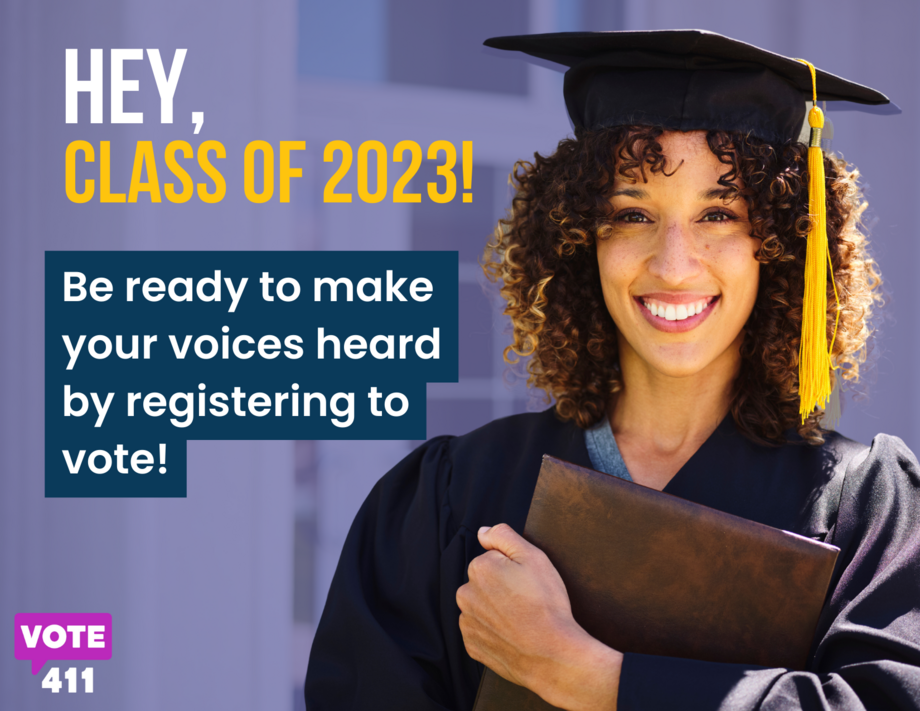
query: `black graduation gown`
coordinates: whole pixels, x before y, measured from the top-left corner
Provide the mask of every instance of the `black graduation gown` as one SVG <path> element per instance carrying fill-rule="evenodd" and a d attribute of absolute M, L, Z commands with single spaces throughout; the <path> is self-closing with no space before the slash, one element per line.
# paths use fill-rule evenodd
<path fill-rule="evenodd" d="M 837 545 L 841 551 L 815 636 L 807 672 L 632 654 L 625 654 L 619 692 L 618 711 L 676 709 L 920 709 L 920 466 L 899 438 L 879 434 L 869 450 L 832 433 L 824 446 L 791 445 L 775 448 L 757 446 L 737 433 L 730 416 L 667 485 L 664 491 L 730 513 Z M 522 532 L 544 452 L 590 468 L 583 431 L 548 411 L 500 419 L 462 437 L 436 437 L 414 451 L 378 482 L 359 511 L 345 544 L 313 645 L 304 691 L 308 711 L 471 710 L 483 668 L 466 654 L 458 624 L 457 589 L 466 582 L 467 564 L 483 551 L 475 535 L 479 527 L 504 522 Z"/>

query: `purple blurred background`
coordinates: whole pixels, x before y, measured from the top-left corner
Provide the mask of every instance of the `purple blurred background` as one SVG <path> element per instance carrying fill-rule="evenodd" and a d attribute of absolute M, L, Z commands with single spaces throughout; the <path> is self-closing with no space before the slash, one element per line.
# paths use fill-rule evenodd
<path fill-rule="evenodd" d="M 507 339 L 500 307 L 484 290 L 476 261 L 493 226 L 509 204 L 507 176 L 515 160 L 550 151 L 570 130 L 561 99 L 561 75 L 520 61 L 482 53 L 481 41 L 492 35 L 565 30 L 707 28 L 798 58 L 886 92 L 905 112 L 896 118 L 834 112 L 834 150 L 860 167 L 870 205 L 867 220 L 891 302 L 873 351 L 864 400 L 846 394 L 841 432 L 866 442 L 881 430 L 920 446 L 915 369 L 918 243 L 913 237 L 919 178 L 916 169 L 920 9 L 913 2 L 678 0 L 466 0 L 462 2 L 387 0 L 193 2 L 4 0 L 0 7 L 0 138 L 3 160 L 0 176 L 0 335 L 0 628 L 8 646 L 0 658 L 0 708 L 21 711 L 52 708 L 145 711 L 213 708 L 282 711 L 301 708 L 300 691 L 312 636 L 344 536 L 356 509 L 375 480 L 415 444 L 411 442 L 196 442 L 188 444 L 189 492 L 187 500 L 44 500 L 43 495 L 43 251 L 49 249 L 388 249 L 457 249 L 461 258 L 460 383 L 429 385 L 428 434 L 462 433 L 496 417 L 543 406 L 520 382 L 509 384 L 500 352 Z M 64 149 L 71 140 L 112 141 L 114 187 L 127 186 L 136 140 L 151 140 L 160 148 L 174 138 L 221 140 L 227 148 L 228 195 L 219 205 L 187 204 L 77 205 L 67 202 L 62 186 Z M 322 162 L 322 149 L 332 139 L 384 142 L 474 141 L 473 204 L 322 204 L 322 188 L 333 167 Z M 125 110 L 146 112 L 144 125 L 90 125 L 84 96 L 80 125 L 64 124 L 64 49 L 79 48 L 84 65 L 92 48 L 158 47 L 168 65 L 177 46 L 189 49 L 175 98 L 175 125 L 157 123 L 159 102 L 147 61 L 128 64 L 142 91 L 127 98 Z M 51 694 L 12 653 L 13 615 L 18 612 L 111 612 L 114 622 L 114 659 L 95 665 L 95 694 Z M 242 197 L 240 161 L 243 145 L 254 139 L 307 141 L 290 204 L 251 205 Z M 190 111 L 205 111 L 203 133 L 192 137 Z M 434 169 L 425 164 L 417 180 L 428 181 Z"/>

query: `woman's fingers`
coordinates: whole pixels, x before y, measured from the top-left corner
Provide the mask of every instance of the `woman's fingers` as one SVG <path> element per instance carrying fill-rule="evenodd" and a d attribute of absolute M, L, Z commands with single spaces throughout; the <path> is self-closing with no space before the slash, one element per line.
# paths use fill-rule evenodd
<path fill-rule="evenodd" d="M 487 551 L 496 550 L 514 560 L 533 551 L 538 551 L 535 547 L 514 531 L 508 524 L 501 523 L 494 526 L 479 528 L 478 537 L 480 543 Z"/>
<path fill-rule="evenodd" d="M 509 680 L 525 685 L 533 681 L 534 670 L 545 663 L 560 645 L 560 635 L 566 635 L 575 624 L 565 587 L 555 568 L 542 551 L 525 540 L 505 523 L 479 529 L 479 540 L 486 552 L 471 561 L 468 570 L 469 582 L 458 589 L 456 599 L 461 612 L 460 628 L 467 650 L 471 657 L 485 664 Z"/>

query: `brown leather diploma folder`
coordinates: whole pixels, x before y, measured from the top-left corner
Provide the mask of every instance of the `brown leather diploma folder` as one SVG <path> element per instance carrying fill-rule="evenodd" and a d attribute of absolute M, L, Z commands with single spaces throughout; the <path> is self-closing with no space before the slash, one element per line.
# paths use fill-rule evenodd
<path fill-rule="evenodd" d="M 618 651 L 795 669 L 804 668 L 839 548 L 727 514 L 671 495 L 545 456 L 523 533 L 526 539 L 543 550 L 559 571 L 569 595 L 575 620 L 591 635 Z M 487 668 L 474 707 L 475 711 L 525 711 L 554 708 L 530 691 L 505 680 Z"/>

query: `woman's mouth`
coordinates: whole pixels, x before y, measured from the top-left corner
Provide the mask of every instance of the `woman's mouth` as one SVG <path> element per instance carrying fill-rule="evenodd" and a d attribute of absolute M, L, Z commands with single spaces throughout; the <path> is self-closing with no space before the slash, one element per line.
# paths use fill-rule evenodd
<path fill-rule="evenodd" d="M 695 300 L 676 303 L 648 296 L 634 297 L 640 310 L 650 324 L 660 331 L 674 333 L 689 331 L 704 321 L 712 311 L 720 296 L 706 296 Z"/>

